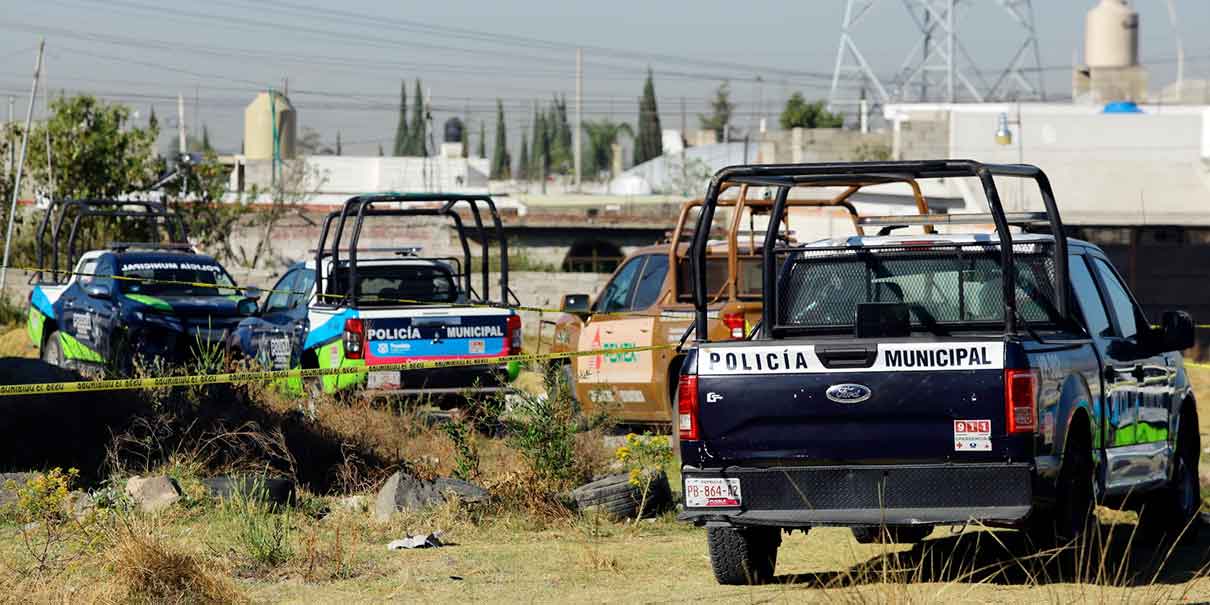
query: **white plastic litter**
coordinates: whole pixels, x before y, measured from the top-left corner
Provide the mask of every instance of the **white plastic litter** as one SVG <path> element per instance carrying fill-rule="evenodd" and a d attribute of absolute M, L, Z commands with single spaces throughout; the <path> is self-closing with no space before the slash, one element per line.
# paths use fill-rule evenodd
<path fill-rule="evenodd" d="M 387 546 L 388 550 L 416 549 L 421 548 L 433 548 L 445 546 L 440 539 L 443 532 L 437 531 L 429 534 L 411 536 L 390 542 Z"/>

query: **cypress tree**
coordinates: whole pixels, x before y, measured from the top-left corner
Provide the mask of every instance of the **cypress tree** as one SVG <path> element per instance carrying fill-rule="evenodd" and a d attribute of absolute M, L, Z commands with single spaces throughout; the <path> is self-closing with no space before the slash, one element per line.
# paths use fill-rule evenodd
<path fill-rule="evenodd" d="M 212 150 L 209 138 L 207 125 L 203 123 L 202 132 L 202 151 L 208 151 Z"/>
<path fill-rule="evenodd" d="M 340 156 L 342 155 L 342 147 L 341 134 L 339 129 L 336 136 L 335 147 L 335 155 Z"/>
<path fill-rule="evenodd" d="M 394 141 L 393 156 L 403 156 L 407 154 L 408 150 L 409 140 L 407 120 L 407 104 L 406 81 L 401 81 L 399 113 L 397 129 Z"/>
<path fill-rule="evenodd" d="M 481 119 L 477 153 L 477 157 L 482 158 L 486 158 L 486 142 L 485 144 L 486 137 L 485 124 Z"/>
<path fill-rule="evenodd" d="M 634 154 L 634 161 L 636 165 L 661 156 L 663 152 L 662 145 L 662 133 L 653 81 L 653 72 L 649 67 L 647 77 L 639 104 L 638 132 L 635 143 Z"/>
<path fill-rule="evenodd" d="M 421 83 L 418 78 L 415 83 L 414 96 L 415 102 L 413 106 L 412 120 L 410 125 L 411 143 L 409 155 L 423 157 L 428 157 L 427 148 L 425 139 L 424 104 L 421 88 Z"/>
<path fill-rule="evenodd" d="M 550 158 L 550 126 L 545 114 L 539 111 L 536 115 L 535 132 L 531 150 L 531 159 L 529 168 L 533 178 L 542 181 L 549 174 Z"/>
<path fill-rule="evenodd" d="M 148 122 L 148 129 L 158 132 L 158 119 L 155 112 L 154 105 L 151 105 L 150 108 Z"/>
<path fill-rule="evenodd" d="M 507 148 L 507 142 L 506 127 L 502 101 L 497 98 L 497 118 L 495 142 L 492 159 L 491 178 L 497 180 L 506 180 L 510 178 L 511 172 L 511 163 Z"/>
<path fill-rule="evenodd" d="M 379 143 L 378 146 L 378 154 L 379 158 L 384 156 L 384 151 L 383 147 L 381 143 Z"/>
<path fill-rule="evenodd" d="M 461 131 L 461 137 L 460 141 L 462 149 L 462 157 L 466 159 L 469 155 L 469 132 L 470 124 L 469 119 L 463 121 L 463 127 Z"/>
<path fill-rule="evenodd" d="M 516 172 L 517 179 L 521 181 L 528 181 L 531 177 L 529 173 L 528 140 L 527 135 L 523 130 L 518 161 L 518 166 Z"/>
<path fill-rule="evenodd" d="M 535 102 L 532 130 L 529 164 L 531 174 L 531 178 L 537 178 L 539 170 L 541 140 L 544 138 L 544 122 L 543 117 Z"/>

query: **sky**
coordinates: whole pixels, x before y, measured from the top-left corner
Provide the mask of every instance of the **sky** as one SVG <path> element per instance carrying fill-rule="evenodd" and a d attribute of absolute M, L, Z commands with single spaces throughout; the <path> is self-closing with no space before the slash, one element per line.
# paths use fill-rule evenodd
<path fill-rule="evenodd" d="M 763 116 L 773 125 L 787 96 L 796 91 L 811 99 L 827 99 L 840 36 L 845 0 L 652 1 L 446 0 L 435 2 L 360 0 L 338 3 L 309 0 L 208 0 L 204 2 L 133 0 L 0 0 L 0 95 L 14 97 L 18 119 L 26 109 L 37 40 L 48 42 L 44 84 L 53 94 L 85 92 L 130 105 L 144 124 L 152 106 L 160 119 L 165 147 L 175 138 L 177 94 L 186 97 L 186 127 L 206 126 L 213 144 L 222 152 L 238 152 L 242 136 L 243 108 L 259 90 L 287 85 L 301 128 L 315 129 L 329 146 L 340 131 L 345 155 L 375 155 L 379 144 L 390 151 L 396 126 L 400 80 L 407 79 L 409 98 L 418 77 L 432 102 L 436 127 L 453 114 L 470 119 L 472 148 L 477 146 L 479 123 L 485 122 L 489 152 L 494 136 L 496 99 L 504 103 L 510 147 L 519 144 L 521 128 L 529 130 L 535 104 L 558 94 L 574 99 L 576 46 L 584 49 L 584 119 L 610 119 L 636 124 L 638 98 L 648 67 L 652 70 L 664 128 L 694 127 L 718 84 L 729 81 L 739 128 L 755 127 Z M 1053 99 L 1070 96 L 1072 58 L 1082 52 L 1083 16 L 1094 0 L 1033 0 L 1046 94 Z M 1024 36 L 995 0 L 965 0 L 959 19 L 959 39 L 986 79 L 995 79 Z M 852 36 L 876 73 L 889 81 L 920 36 L 900 0 L 877 0 Z M 1133 0 L 1141 20 L 1140 54 L 1154 89 L 1175 80 L 1177 39 L 1164 0 Z M 1210 1 L 1173 0 L 1186 55 L 1185 78 L 1210 78 L 1210 44 L 1202 34 L 1210 24 Z M 38 100 L 36 116 L 44 112 L 44 97 Z"/>

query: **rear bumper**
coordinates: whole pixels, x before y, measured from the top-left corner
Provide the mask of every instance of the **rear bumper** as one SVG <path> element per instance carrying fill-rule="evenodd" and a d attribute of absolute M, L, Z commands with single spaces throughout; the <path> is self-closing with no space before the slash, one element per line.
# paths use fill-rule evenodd
<path fill-rule="evenodd" d="M 405 371 L 401 373 L 398 385 L 385 388 L 369 388 L 365 382 L 362 386 L 366 395 L 371 397 L 388 396 L 430 396 L 443 398 L 464 395 L 473 395 L 509 392 L 511 380 L 507 363 L 498 365 L 482 365 Z M 368 371 L 375 372 L 374 366 L 368 366 Z"/>
<path fill-rule="evenodd" d="M 740 481 L 739 505 L 728 507 L 687 507 L 677 518 L 697 524 L 770 525 L 779 527 L 943 524 L 956 524 L 974 521 L 995 525 L 1018 525 L 1032 509 L 1032 465 L 1021 463 L 972 463 L 965 464 L 819 466 L 801 467 L 698 469 L 690 467 L 683 468 L 683 481 L 696 478 L 732 478 Z"/>

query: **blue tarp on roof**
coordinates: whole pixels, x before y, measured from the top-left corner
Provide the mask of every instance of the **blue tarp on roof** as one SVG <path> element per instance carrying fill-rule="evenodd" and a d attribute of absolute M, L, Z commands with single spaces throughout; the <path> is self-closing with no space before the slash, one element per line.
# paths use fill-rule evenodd
<path fill-rule="evenodd" d="M 1106 104 L 1103 110 L 1103 113 L 1143 113 L 1136 103 L 1129 101 L 1116 101 Z"/>

